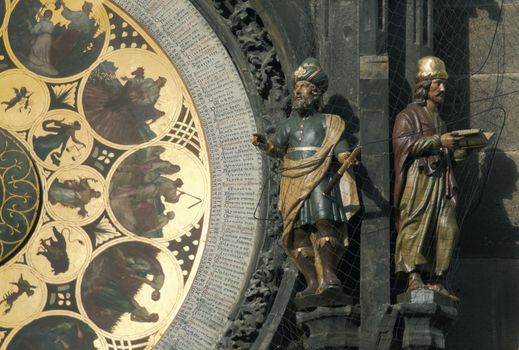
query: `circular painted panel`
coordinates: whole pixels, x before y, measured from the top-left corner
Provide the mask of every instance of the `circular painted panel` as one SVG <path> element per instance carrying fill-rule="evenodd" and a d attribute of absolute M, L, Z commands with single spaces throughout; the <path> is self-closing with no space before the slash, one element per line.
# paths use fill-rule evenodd
<path fill-rule="evenodd" d="M 81 101 L 80 105 L 87 120 L 98 136 L 106 142 L 116 145 L 127 146 L 145 143 L 162 137 L 169 131 L 169 127 L 178 117 L 182 104 L 182 95 L 176 82 L 180 80 L 173 66 L 165 59 L 149 51 L 142 49 L 121 49 L 113 52 L 106 56 L 84 81 L 80 94 Z"/>
<path fill-rule="evenodd" d="M 100 331 L 109 335 L 119 336 L 127 339 L 139 339 L 154 333 L 168 323 L 178 301 L 182 294 L 183 284 L 182 272 L 178 262 L 171 252 L 143 242 L 127 241 L 120 243 L 106 245 L 105 250 L 100 250 L 84 273 L 78 280 L 78 299 L 80 303 L 80 310 L 84 311 Z"/>
<path fill-rule="evenodd" d="M 22 264 L 14 264 L 9 267 L 2 270 L 2 278 L 0 281 L 0 295 L 2 295 L 0 302 L 0 326 L 7 328 L 15 327 L 20 324 L 35 317 L 41 313 L 44 308 L 47 297 L 47 289 L 45 283 L 37 277 L 34 270 L 27 266 Z"/>
<path fill-rule="evenodd" d="M 134 235 L 166 241 L 177 238 L 197 225 L 207 205 L 207 191 L 209 187 L 209 180 L 208 175 L 199 159 L 191 152 L 181 147 L 166 143 L 158 143 L 157 145 L 140 149 L 130 154 L 119 163 L 115 165 L 113 174 L 109 175 L 110 185 L 108 194 L 110 203 L 109 211 L 114 221 L 123 231 Z M 156 216 L 157 208 L 161 214 Z"/>
<path fill-rule="evenodd" d="M 24 130 L 33 125 L 36 119 L 48 110 L 50 102 L 50 98 L 48 88 L 44 83 L 27 72 L 23 70 L 14 69 L 5 71 L 0 74 L 0 85 L 2 88 L 0 91 L 0 110 L 4 116 L 0 122 L 0 127 L 14 131 L 19 131 Z"/>
<path fill-rule="evenodd" d="M 80 0 L 62 0 L 54 1 L 32 0 L 17 1 L 9 14 L 7 29 L 8 35 L 4 37 L 5 46 L 10 49 L 13 62 L 20 68 L 24 68 L 48 81 L 57 81 L 77 78 L 86 69 L 95 63 L 102 52 L 106 50 L 110 36 L 110 26 L 108 16 L 101 0 L 84 1 Z"/>
<path fill-rule="evenodd" d="M 22 349 L 39 350 L 93 350 L 106 349 L 106 344 L 103 338 L 98 335 L 93 329 L 89 322 L 80 316 L 70 312 L 46 312 L 39 318 L 32 320 L 31 322 L 16 329 L 9 335 L 7 350 L 18 350 Z"/>

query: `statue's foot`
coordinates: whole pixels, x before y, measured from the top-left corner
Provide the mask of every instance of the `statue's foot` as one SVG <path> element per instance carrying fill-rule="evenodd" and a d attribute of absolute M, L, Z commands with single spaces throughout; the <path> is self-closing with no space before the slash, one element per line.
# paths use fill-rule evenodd
<path fill-rule="evenodd" d="M 319 294 L 323 293 L 324 291 L 333 289 L 334 290 L 338 290 L 342 291 L 342 285 L 339 279 L 334 275 L 333 275 L 323 280 L 323 281 L 319 287 L 317 288 L 316 293 Z"/>
<path fill-rule="evenodd" d="M 302 291 L 296 293 L 296 298 L 300 299 L 310 295 L 315 295 L 317 291 L 317 285 L 312 284 L 310 285 L 309 285 Z"/>
<path fill-rule="evenodd" d="M 444 295 L 457 302 L 460 301 L 460 298 L 451 293 L 440 283 L 429 283 L 425 286 L 429 289 Z"/>
<path fill-rule="evenodd" d="M 407 291 L 409 291 L 417 289 L 423 289 L 428 287 L 424 284 L 424 283 L 421 278 L 421 275 L 417 272 L 410 272 L 408 276 L 408 286 Z"/>

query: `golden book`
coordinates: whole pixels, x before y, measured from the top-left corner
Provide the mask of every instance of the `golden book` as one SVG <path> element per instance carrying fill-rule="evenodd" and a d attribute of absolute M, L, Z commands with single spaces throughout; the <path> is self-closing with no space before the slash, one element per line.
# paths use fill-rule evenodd
<path fill-rule="evenodd" d="M 478 149 L 487 146 L 491 139 L 494 137 L 495 133 L 493 132 L 485 132 L 481 129 L 466 129 L 464 130 L 457 130 L 450 133 L 454 136 L 462 136 L 463 138 L 458 142 L 459 148 L 464 149 Z"/>

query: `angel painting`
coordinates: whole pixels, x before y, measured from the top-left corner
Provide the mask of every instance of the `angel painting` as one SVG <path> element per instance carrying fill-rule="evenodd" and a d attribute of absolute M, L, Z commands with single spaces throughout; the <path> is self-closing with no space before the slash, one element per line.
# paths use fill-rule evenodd
<path fill-rule="evenodd" d="M 14 96 L 8 100 L 0 102 L 1 104 L 6 106 L 4 110 L 6 112 L 15 106 L 19 106 L 18 110 L 20 111 L 24 110 L 29 113 L 31 112 L 30 105 L 30 99 L 33 93 L 29 91 L 24 85 L 19 88 L 13 88 Z"/>
<path fill-rule="evenodd" d="M 9 40 L 15 55 L 29 70 L 46 77 L 57 78 L 67 77 L 78 73 L 89 67 L 97 58 L 101 52 L 106 38 L 106 22 L 101 12 L 94 14 L 94 4 L 88 1 L 84 1 L 72 6 L 70 1 L 62 0 L 43 2 L 39 0 L 25 0 L 18 2 L 13 11 L 13 17 L 18 20 L 9 22 Z"/>
<path fill-rule="evenodd" d="M 59 73 L 53 66 L 51 62 L 52 36 L 55 26 L 51 20 L 54 13 L 50 10 L 45 10 L 38 23 L 33 23 L 27 19 L 28 28 L 33 36 L 31 43 L 30 51 L 28 56 L 28 60 L 32 65 L 34 67 L 41 72 L 49 76 L 57 76 Z"/>

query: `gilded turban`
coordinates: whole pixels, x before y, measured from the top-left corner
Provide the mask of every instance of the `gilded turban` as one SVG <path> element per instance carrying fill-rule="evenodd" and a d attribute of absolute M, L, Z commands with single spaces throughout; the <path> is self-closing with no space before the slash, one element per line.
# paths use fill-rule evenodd
<path fill-rule="evenodd" d="M 294 83 L 301 81 L 307 81 L 312 83 L 318 87 L 323 93 L 327 90 L 329 81 L 328 77 L 322 69 L 317 59 L 310 57 L 305 59 L 301 65 L 295 70 L 294 75 Z"/>

